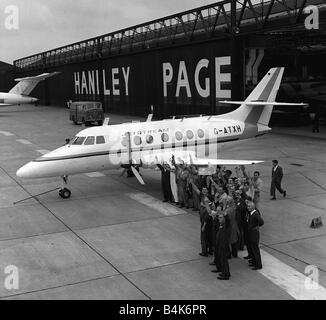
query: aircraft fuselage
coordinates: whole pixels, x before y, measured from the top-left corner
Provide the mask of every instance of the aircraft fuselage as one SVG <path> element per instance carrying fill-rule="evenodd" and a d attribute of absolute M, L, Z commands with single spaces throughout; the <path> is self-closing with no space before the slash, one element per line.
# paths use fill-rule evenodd
<path fill-rule="evenodd" d="M 193 152 L 198 157 L 216 159 L 223 146 L 237 141 L 254 137 L 268 132 L 270 130 L 267 126 L 264 131 L 256 125 L 251 125 L 240 121 L 223 119 L 215 116 L 214 118 L 202 117 L 179 120 L 167 120 L 137 123 L 130 123 L 117 125 L 96 127 L 86 129 L 78 133 L 76 137 L 83 141 L 82 145 L 75 144 L 76 141 L 55 150 L 29 163 L 18 171 L 17 175 L 23 178 L 35 178 L 65 176 L 81 173 L 106 170 L 120 167 L 131 163 L 151 167 L 151 158 L 155 167 L 154 158 L 158 156 L 168 162 L 173 154 L 180 152 Z M 86 140 L 94 136 L 94 143 L 88 145 Z M 103 139 L 104 136 L 105 143 L 97 144 L 96 139 Z M 130 134 L 130 149 L 126 136 L 126 132 Z"/>
<path fill-rule="evenodd" d="M 18 94 L 6 93 L 0 93 L 0 104 L 8 105 L 25 104 L 30 104 L 35 103 L 39 100 L 36 98 L 35 98 Z"/>

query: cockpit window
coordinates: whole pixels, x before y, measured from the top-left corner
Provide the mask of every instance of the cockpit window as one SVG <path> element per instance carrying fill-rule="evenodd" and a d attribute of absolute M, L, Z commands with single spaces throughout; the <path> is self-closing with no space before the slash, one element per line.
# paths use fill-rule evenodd
<path fill-rule="evenodd" d="M 96 144 L 105 144 L 105 140 L 104 136 L 97 136 L 96 139 Z"/>
<path fill-rule="evenodd" d="M 84 144 L 85 145 L 93 145 L 95 142 L 95 137 L 94 136 L 91 136 L 87 137 L 87 138 Z"/>
<path fill-rule="evenodd" d="M 87 137 L 77 137 L 73 140 L 72 144 L 75 145 L 82 145 L 86 138 Z"/>

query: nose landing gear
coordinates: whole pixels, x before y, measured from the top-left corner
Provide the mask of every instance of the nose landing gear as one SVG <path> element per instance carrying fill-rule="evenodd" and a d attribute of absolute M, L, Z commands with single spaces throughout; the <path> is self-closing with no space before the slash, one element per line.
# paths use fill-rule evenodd
<path fill-rule="evenodd" d="M 63 182 L 63 187 L 59 190 L 59 194 L 61 198 L 65 199 L 69 199 L 71 196 L 71 191 L 67 188 L 66 187 L 66 186 L 68 182 L 68 176 L 64 176 L 62 177 L 64 184 Z"/>
<path fill-rule="evenodd" d="M 71 191 L 69 189 L 65 188 L 61 189 L 60 188 L 59 193 L 60 197 L 64 199 L 69 199 L 71 195 Z"/>

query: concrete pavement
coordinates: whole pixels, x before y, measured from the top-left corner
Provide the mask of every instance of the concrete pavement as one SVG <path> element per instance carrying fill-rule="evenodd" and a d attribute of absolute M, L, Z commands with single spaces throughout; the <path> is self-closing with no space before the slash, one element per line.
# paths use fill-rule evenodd
<path fill-rule="evenodd" d="M 231 281 L 218 281 L 208 265 L 210 259 L 200 257 L 199 224 L 198 214 L 161 203 L 160 172 L 141 170 L 146 184 L 142 186 L 133 178 L 119 177 L 119 171 L 108 171 L 101 175 L 78 175 L 70 178 L 71 200 L 62 200 L 55 191 L 13 206 L 13 202 L 54 188 L 61 184 L 60 179 L 45 179 L 22 181 L 15 176 L 16 170 L 25 163 L 39 156 L 41 150 L 51 150 L 65 143 L 65 138 L 73 136 L 83 128 L 73 125 L 68 119 L 69 110 L 55 107 L 22 106 L 1 108 L 0 115 L 0 298 L 5 299 L 229 299 L 294 299 L 301 298 L 288 289 L 292 282 L 282 284 L 286 279 L 277 273 L 272 275 L 277 281 L 272 281 L 268 274 L 251 270 L 243 258 L 230 259 Z M 253 158 L 267 161 L 254 168 L 260 171 L 264 182 L 261 206 L 265 224 L 261 229 L 261 245 L 267 257 L 271 255 L 276 266 L 287 267 L 289 278 L 297 272 L 304 275 L 306 266 L 317 265 L 319 272 L 319 282 L 322 287 L 326 287 L 326 228 L 313 229 L 309 227 L 312 218 L 320 215 L 326 224 L 326 150 L 324 141 L 307 137 L 303 140 L 299 137 L 276 133 L 244 142 L 224 152 L 222 157 L 240 159 Z M 271 160 L 277 158 L 285 171 L 284 187 L 289 194 L 285 199 L 279 195 L 277 201 L 269 201 L 269 188 L 271 169 Z M 19 271 L 19 290 L 7 290 L 3 284 L 6 278 L 4 271 L 7 265 L 16 265 Z M 112 123 L 125 122 L 135 118 L 112 115 Z M 303 287 L 295 289 L 303 292 L 305 298 L 316 297 Z"/>

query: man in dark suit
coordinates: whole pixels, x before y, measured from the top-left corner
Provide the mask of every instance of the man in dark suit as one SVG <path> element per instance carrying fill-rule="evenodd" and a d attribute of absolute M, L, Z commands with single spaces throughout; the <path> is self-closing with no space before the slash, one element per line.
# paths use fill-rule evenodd
<path fill-rule="evenodd" d="M 272 162 L 273 166 L 272 171 L 271 190 L 270 189 L 271 197 L 272 197 L 271 200 L 276 200 L 276 198 L 275 194 L 276 188 L 285 198 L 286 196 L 286 191 L 282 189 L 281 184 L 281 183 L 283 176 L 283 170 L 278 164 L 278 160 L 273 160 Z"/>
<path fill-rule="evenodd" d="M 216 247 L 215 251 L 216 257 L 215 256 L 216 266 L 216 272 L 221 272 L 217 278 L 220 280 L 229 280 L 230 276 L 230 272 L 228 260 L 229 252 L 229 246 L 231 230 L 230 227 L 230 221 L 228 215 L 224 216 L 222 213 L 218 215 L 219 224 L 219 228 L 216 237 Z"/>
<path fill-rule="evenodd" d="M 163 198 L 163 202 L 168 202 L 172 203 L 173 202 L 173 198 L 170 181 L 170 171 L 167 165 L 165 164 L 162 165 L 158 164 L 157 165 L 161 171 L 161 182 L 163 194 L 164 200 Z"/>
<path fill-rule="evenodd" d="M 262 269 L 262 264 L 260 251 L 259 246 L 259 240 L 260 236 L 259 227 L 263 225 L 264 222 L 258 210 L 256 210 L 255 205 L 252 201 L 248 201 L 247 204 L 249 213 L 248 218 L 248 237 L 249 241 L 248 246 L 248 252 L 251 259 L 248 266 L 253 267 L 252 270 L 257 270 Z"/>
<path fill-rule="evenodd" d="M 314 115 L 313 124 L 312 132 L 315 133 L 315 132 L 319 133 L 319 129 L 320 115 L 321 112 L 320 112 L 323 106 L 321 102 L 317 100 L 313 100 L 310 102 L 310 106 L 312 106 L 313 111 Z"/>
<path fill-rule="evenodd" d="M 235 193 L 236 213 L 236 217 L 240 234 L 239 235 L 239 250 L 242 251 L 244 250 L 244 244 L 246 244 L 247 240 L 247 212 L 247 206 L 242 194 L 242 190 L 236 190 Z"/>

